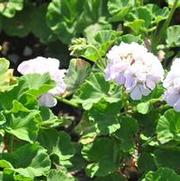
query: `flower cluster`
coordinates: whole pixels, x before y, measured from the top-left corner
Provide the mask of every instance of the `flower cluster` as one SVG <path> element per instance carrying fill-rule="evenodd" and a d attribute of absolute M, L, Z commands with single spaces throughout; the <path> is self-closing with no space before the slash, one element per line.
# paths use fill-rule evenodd
<path fill-rule="evenodd" d="M 167 103 L 171 106 L 174 107 L 175 110 L 180 111 L 180 58 L 176 58 L 173 62 L 170 72 L 168 73 L 166 78 L 163 83 L 164 88 L 166 88 L 166 90 L 164 94 L 164 98 Z"/>
<path fill-rule="evenodd" d="M 56 85 L 54 88 L 49 90 L 47 94 L 42 95 L 39 99 L 40 104 L 48 107 L 52 107 L 56 105 L 57 104 L 57 100 L 53 97 L 56 95 L 62 94 L 65 90 L 66 89 L 66 85 L 63 78 L 64 78 L 66 70 L 62 69 L 60 71 L 59 66 L 59 60 L 58 60 L 54 58 L 36 57 L 38 58 L 28 60 L 23 62 L 19 65 L 17 70 L 22 74 L 24 75 L 34 73 L 44 74 L 45 73 L 49 73 L 51 79 L 55 81 Z"/>
<path fill-rule="evenodd" d="M 155 87 L 157 83 L 163 79 L 164 71 L 162 66 L 158 58 L 151 53 L 143 46 L 136 43 L 126 44 L 128 43 L 122 43 L 118 46 L 113 46 L 107 55 L 108 61 L 107 66 L 105 70 L 106 78 L 106 80 L 112 80 L 116 82 L 117 84 L 124 85 L 126 91 L 130 93 L 131 98 L 134 100 L 138 100 L 142 98 L 142 96 L 146 96 L 150 94 L 150 93 Z"/>

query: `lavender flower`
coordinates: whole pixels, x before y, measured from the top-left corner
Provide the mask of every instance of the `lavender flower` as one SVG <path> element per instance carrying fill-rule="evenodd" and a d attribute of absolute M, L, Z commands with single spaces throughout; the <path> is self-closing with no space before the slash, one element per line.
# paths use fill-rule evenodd
<path fill-rule="evenodd" d="M 177 111 L 180 111 L 180 70 L 179 72 L 180 66 L 180 58 L 176 58 L 173 62 L 170 72 L 167 74 L 166 78 L 163 83 L 164 88 L 166 88 L 166 90 L 164 94 L 164 97 L 165 101 Z"/>
<path fill-rule="evenodd" d="M 130 93 L 131 98 L 134 100 L 138 100 L 142 98 L 142 96 L 146 96 L 150 94 L 150 93 L 155 87 L 157 83 L 163 79 L 164 71 L 162 66 L 158 58 L 151 53 L 143 46 L 136 43 L 126 44 L 127 43 L 122 43 L 118 46 L 114 46 L 107 54 L 108 62 L 107 66 L 105 70 L 106 78 L 106 80 L 112 80 L 116 82 L 117 84 L 122 85 L 126 88 L 126 91 Z"/>
<path fill-rule="evenodd" d="M 57 100 L 53 97 L 56 95 L 62 94 L 66 89 L 66 85 L 64 81 L 64 78 L 66 70 L 62 69 L 60 71 L 59 66 L 59 60 L 58 60 L 54 58 L 36 57 L 35 59 L 31 59 L 23 62 L 19 65 L 17 70 L 22 74 L 24 75 L 33 73 L 37 73 L 41 74 L 48 73 L 50 74 L 51 79 L 55 81 L 56 85 L 54 88 L 49 90 L 47 94 L 42 95 L 39 99 L 40 104 L 48 107 L 52 107 L 56 105 L 57 104 Z"/>

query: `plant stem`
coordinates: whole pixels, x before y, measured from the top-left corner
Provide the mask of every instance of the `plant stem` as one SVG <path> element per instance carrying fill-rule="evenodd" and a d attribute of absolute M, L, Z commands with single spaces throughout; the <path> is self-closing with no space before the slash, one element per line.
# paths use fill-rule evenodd
<path fill-rule="evenodd" d="M 178 0 L 176 0 L 174 3 L 169 15 L 167 19 L 163 25 L 162 30 L 161 28 L 161 33 L 159 34 L 164 33 L 164 30 L 165 32 L 168 27 L 171 21 L 173 15 L 177 7 Z"/>
<path fill-rule="evenodd" d="M 165 35 L 167 29 L 170 24 L 172 17 L 177 7 L 178 0 L 175 0 L 175 1 L 168 17 L 164 23 L 159 33 L 154 35 L 154 37 L 152 39 L 153 47 L 155 47 L 159 44 L 161 43 L 162 39 L 164 39 Z"/>
<path fill-rule="evenodd" d="M 55 98 L 59 101 L 64 103 L 73 107 L 78 108 L 81 106 L 73 102 L 62 97 L 56 96 Z"/>

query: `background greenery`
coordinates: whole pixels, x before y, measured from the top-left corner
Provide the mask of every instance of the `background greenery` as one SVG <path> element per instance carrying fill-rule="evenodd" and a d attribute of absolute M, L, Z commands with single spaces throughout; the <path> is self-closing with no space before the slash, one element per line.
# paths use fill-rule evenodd
<path fill-rule="evenodd" d="M 110 181 L 133 180 L 151 181 L 180 180 L 180 169 L 179 165 L 180 157 L 180 114 L 162 104 L 160 100 L 163 90 L 160 84 L 149 96 L 140 101 L 133 101 L 128 99 L 128 95 L 124 93 L 123 89 L 113 83 L 106 82 L 103 75 L 98 68 L 102 69 L 106 63 L 106 54 L 110 47 L 123 41 L 127 43 L 135 42 L 142 43 L 162 60 L 163 67 L 168 69 L 172 59 L 179 55 L 180 39 L 179 11 L 180 3 L 175 0 L 159 0 L 155 1 L 147 0 L 57 0 L 48 1 L 11 0 L 0 0 L 0 42 L 2 46 L 1 55 L 9 59 L 11 64 L 4 58 L 0 58 L 0 135 L 1 139 L 0 180 L 6 181 L 15 180 L 20 181 L 43 180 L 52 181 L 61 180 L 70 181 L 81 180 Z M 38 97 L 53 87 L 54 83 L 47 74 L 41 76 L 36 74 L 14 77 L 10 68 L 16 69 L 20 62 L 26 59 L 33 58 L 40 55 L 60 58 L 61 67 L 70 67 L 65 79 L 68 86 L 66 98 L 58 97 L 60 104 L 52 110 L 39 106 L 37 101 Z"/>

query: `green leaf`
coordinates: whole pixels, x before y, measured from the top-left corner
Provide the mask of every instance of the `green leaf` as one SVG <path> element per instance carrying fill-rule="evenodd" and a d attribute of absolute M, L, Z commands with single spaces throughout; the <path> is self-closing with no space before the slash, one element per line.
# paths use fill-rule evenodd
<path fill-rule="evenodd" d="M 49 171 L 51 164 L 48 154 L 47 155 L 46 150 L 37 144 L 26 144 L 19 148 L 15 151 L 11 153 L 4 153 L 1 158 L 9 162 L 13 167 L 8 169 L 11 170 L 25 177 L 33 178 L 37 176 L 41 176 L 46 174 Z"/>
<path fill-rule="evenodd" d="M 84 11 L 83 16 L 79 17 L 81 18 L 81 24 L 86 24 L 86 26 L 94 23 L 99 21 L 102 18 L 100 17 L 104 17 L 108 15 L 107 8 L 107 1 L 109 0 L 87 0 L 89 1 L 85 1 L 84 7 Z"/>
<path fill-rule="evenodd" d="M 168 8 L 166 7 L 165 7 L 162 9 L 158 6 L 154 4 L 147 4 L 145 7 L 150 11 L 152 18 L 152 23 L 153 23 L 157 24 L 163 20 L 167 19 L 169 15 L 169 11 L 170 12 Z"/>
<path fill-rule="evenodd" d="M 84 31 L 85 37 L 87 38 L 87 42 L 91 44 L 92 43 L 93 45 L 94 41 L 94 38 L 98 31 L 99 32 L 103 30 L 112 30 L 112 25 L 106 21 L 104 17 L 101 17 L 98 21 L 97 23 L 90 25 L 87 27 L 86 28 Z"/>
<path fill-rule="evenodd" d="M 106 11 L 104 7 L 105 1 L 99 0 L 80 1 L 78 0 L 69 0 L 68 2 L 63 0 L 53 0 L 48 6 L 47 17 L 47 21 L 48 25 L 61 41 L 66 44 L 70 42 L 70 40 L 74 37 L 76 37 L 82 33 L 85 28 L 85 27 L 98 21 L 99 17 L 105 13 Z"/>
<path fill-rule="evenodd" d="M 124 17 L 128 14 L 135 4 L 134 0 L 109 0 L 107 6 L 108 4 L 108 9 L 110 14 L 111 14 L 112 17 L 109 18 L 109 21 L 114 22 L 116 22 L 124 20 Z"/>
<path fill-rule="evenodd" d="M 70 40 L 74 37 L 78 36 L 82 33 L 85 28 L 91 24 L 98 22 L 99 17 L 103 16 L 107 14 L 106 5 L 106 1 L 108 0 L 94 0 L 84 1 L 72 0 L 68 1 L 68 3 L 62 0 L 54 0 L 49 4 L 48 8 L 47 17 L 47 21 L 49 26 L 57 35 L 60 40 L 65 43 L 69 43 Z"/>
<path fill-rule="evenodd" d="M 8 60 L 4 58 L 0 58 L 0 77 L 1 75 L 1 74 L 5 73 L 8 69 L 9 68 L 9 64 L 10 64 Z"/>
<path fill-rule="evenodd" d="M 102 99 L 103 99 L 108 102 L 112 102 L 111 103 L 120 101 L 120 99 L 121 91 L 119 90 L 112 92 L 111 93 L 111 88 L 109 82 L 105 81 L 104 76 L 102 73 L 92 73 L 88 78 L 82 85 L 75 94 L 74 97 L 74 101 L 75 101 L 81 104 L 85 110 L 89 110 L 93 105 L 97 103 Z"/>
<path fill-rule="evenodd" d="M 4 92 L 0 93 L 0 101 L 1 99 L 0 105 L 1 109 L 5 109 L 9 110 L 12 109 L 13 106 L 12 103 L 14 100 L 20 100 L 22 97 L 23 104 L 27 104 L 27 100 L 29 105 L 29 102 L 31 105 L 31 102 L 34 106 L 35 102 L 34 104 L 35 99 L 34 101 L 34 95 L 33 97 L 28 95 L 28 96 L 24 94 L 27 89 L 24 86 L 24 81 L 18 81 L 17 85 L 14 86 L 10 91 L 6 92 Z"/>
<path fill-rule="evenodd" d="M 107 176 L 101 177 L 97 177 L 96 176 L 95 181 L 127 181 L 127 179 L 119 174 L 113 173 L 115 174 L 111 174 Z"/>
<path fill-rule="evenodd" d="M 120 116 L 120 122 L 121 128 L 116 131 L 113 135 L 118 139 L 121 141 L 121 148 L 124 152 L 128 152 L 135 147 L 135 142 L 134 138 L 138 128 L 138 124 L 136 120 L 130 117 L 126 117 L 122 116 L 121 118 Z"/>
<path fill-rule="evenodd" d="M 121 36 L 120 36 L 118 40 L 119 44 L 121 42 L 129 43 L 136 42 L 141 44 L 143 42 L 140 35 L 138 36 L 137 36 L 130 34 L 126 34 Z"/>
<path fill-rule="evenodd" d="M 75 149 L 75 153 L 69 160 L 71 164 L 71 165 L 72 166 L 68 167 L 68 171 L 72 172 L 74 171 L 81 170 L 85 168 L 87 163 L 86 164 L 86 160 L 82 157 L 81 151 L 82 147 L 82 145 L 78 143 L 80 143 L 80 141 L 77 143 L 73 143 L 73 145 Z"/>
<path fill-rule="evenodd" d="M 173 111 L 175 110 L 169 109 L 171 110 L 166 111 L 163 116 L 162 115 L 158 121 L 156 131 L 158 140 L 163 144 L 168 142 L 172 140 L 179 142 L 180 140 L 180 113 Z"/>
<path fill-rule="evenodd" d="M 41 74 L 29 74 L 27 75 L 21 76 L 18 80 L 17 84 L 15 84 L 11 90 L 7 92 L 1 93 L 0 94 L 0 98 L 1 102 L 0 103 L 0 107 L 2 107 L 9 110 L 10 109 L 12 108 L 12 104 L 13 100 L 23 101 L 23 104 L 26 104 L 26 106 L 30 106 L 31 107 L 30 109 L 37 107 L 37 100 L 34 100 L 41 95 L 45 93 L 50 89 L 54 87 L 54 81 L 51 80 L 49 74 L 39 75 Z"/>
<path fill-rule="evenodd" d="M 149 11 L 146 7 L 139 7 L 135 9 L 131 12 L 130 12 L 126 18 L 126 20 L 124 24 L 126 26 L 130 28 L 137 34 L 144 32 L 147 32 L 149 27 L 150 27 L 152 19 L 151 13 Z"/>
<path fill-rule="evenodd" d="M 147 30 L 144 28 L 144 20 L 140 19 L 136 19 L 136 20 L 130 22 L 130 21 L 124 23 L 124 26 L 131 28 L 135 33 L 135 34 L 139 34 Z"/>
<path fill-rule="evenodd" d="M 3 168 L 13 168 L 13 167 L 10 162 L 9 162 L 5 160 L 0 160 L 0 167 Z"/>
<path fill-rule="evenodd" d="M 168 27 L 167 32 L 167 36 L 166 43 L 168 47 L 179 47 L 180 45 L 180 25 L 176 25 Z"/>
<path fill-rule="evenodd" d="M 34 11 L 32 13 L 32 20 L 31 18 L 32 23 L 31 30 L 34 34 L 36 36 L 42 41 L 40 42 L 46 43 L 57 39 L 55 35 L 53 34 L 52 30 L 48 27 L 46 23 L 46 19 L 47 5 L 42 5 L 38 7 L 34 7 Z"/>
<path fill-rule="evenodd" d="M 158 113 L 157 109 L 153 109 L 152 111 L 147 114 L 143 115 L 145 114 L 136 114 L 135 116 L 136 120 L 138 120 L 139 125 L 141 132 L 141 134 L 143 139 L 148 140 L 152 138 L 152 136 L 153 138 L 156 130 L 156 128 L 157 122 L 160 116 L 159 111 Z"/>
<path fill-rule="evenodd" d="M 16 11 L 21 11 L 23 8 L 23 0 L 1 0 L 0 5 L 0 13 L 4 16 L 5 16 L 9 18 L 13 17 L 15 15 Z"/>
<path fill-rule="evenodd" d="M 119 161 L 121 157 L 120 146 L 115 140 L 108 138 L 98 138 L 100 139 L 96 139 L 93 143 L 89 144 L 83 146 L 82 153 L 83 157 L 89 161 L 92 162 L 87 165 L 86 170 L 87 175 L 91 177 L 96 176 L 104 176 L 109 174 L 113 172 L 117 169 L 119 165 Z"/>
<path fill-rule="evenodd" d="M 75 152 L 74 148 L 70 139 L 70 136 L 64 132 L 58 132 L 54 129 L 51 129 L 47 130 L 42 130 L 39 135 L 38 139 L 40 144 L 48 150 L 48 153 L 52 155 L 53 154 L 57 155 L 59 159 L 61 165 L 66 165 L 67 161 L 75 154 Z"/>
<path fill-rule="evenodd" d="M 40 114 L 42 118 L 43 121 L 41 123 L 41 128 L 46 128 L 44 129 L 56 127 L 62 124 L 63 124 L 63 120 L 55 115 L 53 113 L 49 108 L 42 106 L 44 107 L 41 107 L 39 108 Z"/>
<path fill-rule="evenodd" d="M 170 8 L 172 8 L 176 0 L 166 0 L 166 1 L 168 4 Z M 178 0 L 176 7 L 180 7 L 180 2 Z"/>
<path fill-rule="evenodd" d="M 91 68 L 90 64 L 82 59 L 71 59 L 70 64 L 68 70 L 66 74 L 65 81 L 67 85 L 67 89 L 66 89 L 69 93 L 73 93 L 84 81 L 86 77 L 90 74 Z"/>
<path fill-rule="evenodd" d="M 1 172 L 0 180 L 5 181 L 14 181 L 13 172 L 5 169 L 3 172 Z"/>
<path fill-rule="evenodd" d="M 50 75 L 47 73 L 46 73 L 42 75 L 40 74 L 28 74 L 21 77 L 20 80 L 22 80 L 24 83 L 23 87 L 29 90 L 27 90 L 28 93 L 33 95 L 38 96 L 42 95 L 43 93 L 47 93 L 48 91 L 49 90 L 54 87 L 55 83 L 54 81 L 50 79 Z"/>
<path fill-rule="evenodd" d="M 32 15 L 34 11 L 34 7 L 32 6 L 26 6 L 23 10 L 17 13 L 14 17 L 7 19 L 8 18 L 3 18 L 2 21 L 2 28 L 8 35 L 13 36 L 23 37 L 28 35 L 31 31 L 32 23 L 34 20 L 32 19 Z"/>
<path fill-rule="evenodd" d="M 39 128 L 38 124 L 39 120 L 39 111 L 37 110 L 29 110 L 21 104 L 21 103 L 14 100 L 13 103 L 13 107 L 10 113 L 4 113 L 4 115 L 6 119 L 6 123 L 3 124 L 5 131 L 13 135 L 22 140 L 29 141 L 27 142 L 32 142 L 36 139 L 38 132 Z"/>
<path fill-rule="evenodd" d="M 150 102 L 141 102 L 143 103 L 139 103 L 137 106 L 137 111 L 142 114 L 147 114 L 149 112 L 150 106 Z"/>
<path fill-rule="evenodd" d="M 152 171 L 156 170 L 157 167 L 156 167 L 153 155 L 150 153 L 145 152 L 139 155 L 141 156 L 138 158 L 138 167 L 140 171 L 140 172 L 144 173 L 142 172 L 146 172 L 150 170 Z"/>
<path fill-rule="evenodd" d="M 84 2 L 76 0 L 65 1 L 61 0 L 53 0 L 50 4 L 49 2 L 47 13 L 47 23 L 48 25 L 51 29 L 58 37 L 62 42 L 67 43 L 71 40 L 71 38 L 75 36 L 77 31 L 76 28 L 78 25 L 78 20 L 82 14 Z M 77 19 L 77 21 L 74 20 Z"/>
<path fill-rule="evenodd" d="M 84 46 L 84 50 L 81 52 L 80 56 L 87 59 L 92 61 L 93 62 L 97 62 L 98 64 L 98 60 L 101 61 L 103 61 L 102 56 L 103 58 L 106 54 L 108 50 L 116 41 L 121 33 L 122 32 L 119 32 L 111 30 L 102 30 L 95 34 L 94 39 L 91 40 L 92 44 L 88 44 L 87 46 Z"/>
<path fill-rule="evenodd" d="M 96 42 L 95 45 L 98 49 L 99 53 L 100 53 L 101 57 L 105 56 L 109 48 L 114 44 L 118 37 L 122 32 L 119 32 L 111 30 L 103 30 L 99 32 L 98 32 L 94 38 Z"/>
<path fill-rule="evenodd" d="M 141 180 L 143 181 L 178 181 L 180 180 L 180 176 L 178 175 L 172 170 L 168 168 L 159 168 L 157 171 L 153 172 L 154 171 L 150 171 L 144 176 L 146 177 Z"/>
<path fill-rule="evenodd" d="M 76 180 L 73 176 L 68 173 L 65 172 L 61 170 L 51 170 L 48 175 L 47 177 L 47 181 L 56 181 L 60 180 L 65 181 L 76 181 Z"/>
<path fill-rule="evenodd" d="M 13 76 L 13 71 L 12 69 L 8 69 L 9 67 L 9 62 L 8 60 L 4 58 L 0 58 L 0 92 L 4 92 L 9 90 L 13 88 L 15 86 L 16 80 Z"/>
<path fill-rule="evenodd" d="M 180 150 L 165 150 L 157 149 L 154 153 L 154 158 L 155 156 L 156 163 L 158 167 L 166 167 L 170 168 L 174 170 L 178 173 L 180 173 L 179 162 L 176 160 L 180 160 Z"/>
<path fill-rule="evenodd" d="M 102 134 L 111 134 L 120 128 L 119 118 L 118 115 L 120 111 L 121 107 L 121 104 L 119 103 L 113 103 L 111 104 L 106 102 L 102 100 L 103 101 L 101 101 L 93 106 L 88 112 L 88 116 L 90 121 L 94 123 L 91 124 L 94 124 L 96 129 L 96 132 Z"/>

